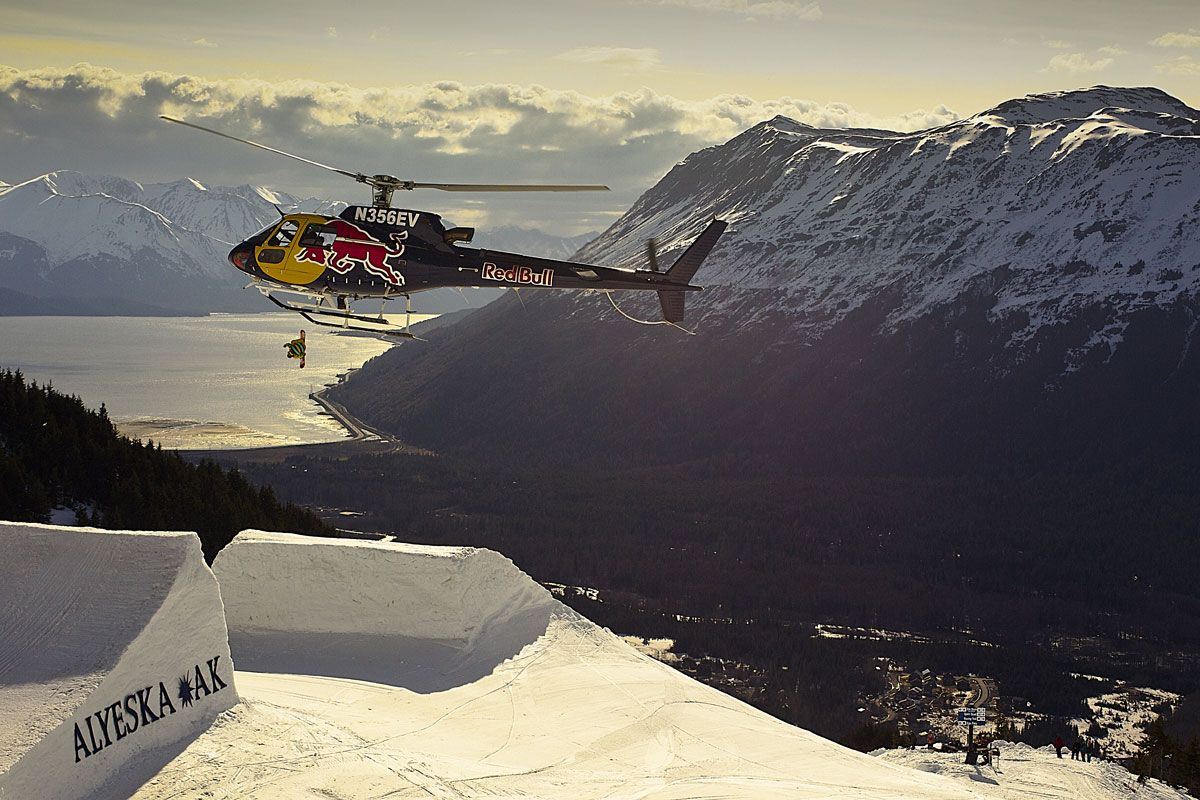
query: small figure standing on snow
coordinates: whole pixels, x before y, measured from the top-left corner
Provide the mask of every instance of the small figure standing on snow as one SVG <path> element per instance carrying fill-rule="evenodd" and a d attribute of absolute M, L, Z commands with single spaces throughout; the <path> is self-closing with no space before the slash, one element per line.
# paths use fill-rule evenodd
<path fill-rule="evenodd" d="M 1062 759 L 1062 752 L 1064 745 L 1064 743 L 1060 735 L 1054 741 L 1054 745 L 1058 758 Z"/>
<path fill-rule="evenodd" d="M 290 359 L 299 359 L 299 367 L 304 369 L 306 354 L 305 331 L 302 329 L 298 338 L 290 341 L 284 345 L 287 350 L 287 357 Z"/>

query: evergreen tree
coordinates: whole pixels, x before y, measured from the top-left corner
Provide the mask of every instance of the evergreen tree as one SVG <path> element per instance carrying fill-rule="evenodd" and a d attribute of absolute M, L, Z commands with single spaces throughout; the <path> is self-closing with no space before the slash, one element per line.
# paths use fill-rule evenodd
<path fill-rule="evenodd" d="M 103 404 L 97 412 L 87 409 L 79 399 L 27 381 L 19 371 L 0 371 L 0 520 L 46 522 L 55 507 L 72 508 L 77 523 L 112 528 L 192 530 L 199 534 L 205 554 L 210 560 L 241 529 L 253 527 L 329 535 L 333 531 L 309 511 L 279 502 L 269 487 L 255 487 L 236 471 L 227 472 L 209 461 L 195 466 L 150 441 L 140 443 L 118 434 Z"/>

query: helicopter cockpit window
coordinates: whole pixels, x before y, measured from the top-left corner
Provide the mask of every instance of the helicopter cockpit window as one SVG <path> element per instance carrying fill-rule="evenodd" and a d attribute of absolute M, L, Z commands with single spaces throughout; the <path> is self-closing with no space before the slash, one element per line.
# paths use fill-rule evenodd
<path fill-rule="evenodd" d="M 292 220 L 284 220 L 270 240 L 267 246 L 278 247 L 287 247 L 291 244 L 297 233 L 299 228 L 299 224 Z"/>
<path fill-rule="evenodd" d="M 300 238 L 300 246 L 308 248 L 330 249 L 337 235 L 336 229 L 332 226 L 313 223 L 307 226 Z"/>

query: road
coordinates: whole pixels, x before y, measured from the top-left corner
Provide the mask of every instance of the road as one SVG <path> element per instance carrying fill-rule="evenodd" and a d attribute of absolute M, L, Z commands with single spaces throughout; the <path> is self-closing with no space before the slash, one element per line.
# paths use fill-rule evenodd
<path fill-rule="evenodd" d="M 971 706 L 979 708 L 986 707 L 993 700 L 992 684 L 986 680 L 978 677 L 970 677 L 974 687 L 975 696 L 971 701 Z"/>

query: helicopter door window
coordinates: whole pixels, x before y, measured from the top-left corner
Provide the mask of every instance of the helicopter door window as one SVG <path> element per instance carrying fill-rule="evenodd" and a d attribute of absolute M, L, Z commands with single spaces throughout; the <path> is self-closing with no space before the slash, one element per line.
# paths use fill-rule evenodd
<path fill-rule="evenodd" d="M 309 224 L 300 238 L 300 246 L 307 248 L 313 248 L 330 249 L 337 235 L 336 229 L 332 226 L 317 224 Z"/>
<path fill-rule="evenodd" d="M 290 246 L 299 228 L 298 222 L 290 220 L 284 220 L 280 225 L 278 229 L 269 242 L 267 246 L 278 247 L 286 247 Z"/>

